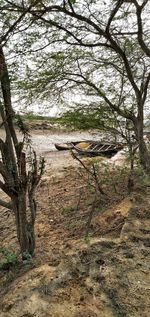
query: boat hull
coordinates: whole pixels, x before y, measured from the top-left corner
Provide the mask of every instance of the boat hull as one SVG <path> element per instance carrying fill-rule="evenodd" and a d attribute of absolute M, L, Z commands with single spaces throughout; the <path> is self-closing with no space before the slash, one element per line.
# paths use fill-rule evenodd
<path fill-rule="evenodd" d="M 124 148 L 124 145 L 120 144 L 103 143 L 96 141 L 80 141 L 75 142 L 70 142 L 59 144 L 55 144 L 56 149 L 60 151 L 68 150 L 72 150 L 73 148 L 79 155 L 90 156 L 96 156 L 101 155 L 105 156 L 110 157 L 114 156 L 116 153 Z"/>
<path fill-rule="evenodd" d="M 83 149 L 78 147 L 79 146 L 74 146 L 74 148 L 79 155 L 90 156 L 98 156 L 102 155 L 107 157 L 109 158 L 115 155 L 118 151 L 122 150 L 124 146 L 119 144 L 120 145 L 106 144 L 105 144 L 94 142 L 87 148 Z M 95 150 L 94 148 L 95 146 Z"/>

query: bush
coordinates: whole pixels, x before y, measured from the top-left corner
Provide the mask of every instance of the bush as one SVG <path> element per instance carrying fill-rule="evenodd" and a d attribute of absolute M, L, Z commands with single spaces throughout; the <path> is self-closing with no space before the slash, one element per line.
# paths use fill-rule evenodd
<path fill-rule="evenodd" d="M 15 252 L 8 250 L 4 248 L 1 248 L 0 251 L 1 258 L 0 261 L 0 270 L 8 270 L 10 267 L 15 265 L 17 261 L 17 254 Z"/>

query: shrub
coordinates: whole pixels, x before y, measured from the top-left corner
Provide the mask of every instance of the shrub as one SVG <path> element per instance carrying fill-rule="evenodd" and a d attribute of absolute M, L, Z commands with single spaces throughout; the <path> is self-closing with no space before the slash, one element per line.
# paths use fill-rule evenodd
<path fill-rule="evenodd" d="M 0 270 L 8 270 L 10 267 L 15 265 L 17 261 L 17 254 L 14 252 L 10 250 L 3 248 L 1 248 L 0 251 L 1 256 L 0 263 Z"/>

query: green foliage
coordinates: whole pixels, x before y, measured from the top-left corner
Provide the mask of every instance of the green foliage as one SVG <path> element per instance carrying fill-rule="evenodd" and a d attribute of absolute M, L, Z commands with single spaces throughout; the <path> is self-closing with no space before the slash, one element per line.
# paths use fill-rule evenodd
<path fill-rule="evenodd" d="M 127 183 L 128 173 L 129 169 L 125 166 L 111 166 L 109 167 L 107 163 L 106 166 L 104 162 L 103 167 L 103 186 L 107 188 L 109 188 L 110 192 L 111 195 L 124 196 L 126 187 L 127 187 Z M 110 189 L 111 187 L 111 191 Z"/>
<path fill-rule="evenodd" d="M 29 136 L 29 129 L 26 125 L 22 119 L 22 117 L 20 115 L 16 114 L 15 117 L 15 123 L 20 130 L 23 135 L 25 136 Z"/>
<path fill-rule="evenodd" d="M 81 129 L 85 130 L 90 129 L 97 129 L 104 130 L 107 123 L 108 121 L 110 127 L 114 125 L 114 120 L 112 112 L 106 105 L 101 105 L 99 108 L 97 105 L 97 109 L 93 110 L 94 106 L 96 107 L 96 105 L 90 105 L 89 107 L 84 109 L 84 106 L 80 106 L 80 108 L 78 109 L 74 109 L 65 113 L 61 118 L 61 121 L 66 124 L 74 127 L 77 129 Z"/>
<path fill-rule="evenodd" d="M 91 240 L 92 237 L 91 234 L 87 234 L 86 236 L 85 234 L 84 241 L 88 244 L 89 244 Z"/>
<path fill-rule="evenodd" d="M 88 162 L 88 167 L 92 173 L 93 171 L 93 167 L 94 165 L 94 169 L 96 177 L 96 178 L 91 176 L 91 174 L 89 174 L 88 182 L 87 183 L 89 191 L 94 195 L 96 192 L 98 188 L 97 187 L 98 183 L 102 190 L 105 192 L 106 196 L 101 196 L 101 203 L 102 205 L 102 200 L 109 199 L 107 200 L 112 199 L 112 197 L 120 199 L 120 197 L 124 197 L 126 195 L 127 183 L 128 178 L 129 168 L 125 166 L 114 166 L 110 165 L 104 161 L 100 160 L 97 159 L 96 161 L 89 164 Z M 101 208 L 99 205 L 99 209 L 97 211 L 99 210 L 100 212 Z"/>
<path fill-rule="evenodd" d="M 17 261 L 17 254 L 13 251 L 9 250 L 5 248 L 1 248 L 0 251 L 1 258 L 0 261 L 0 270 L 7 270 L 11 267 L 15 265 Z"/>
<path fill-rule="evenodd" d="M 25 252 L 23 252 L 22 256 L 23 260 L 23 264 L 27 265 L 31 263 L 32 262 L 32 258 L 31 254 L 27 251 Z"/>
<path fill-rule="evenodd" d="M 15 251 L 6 249 L 7 248 L 0 248 L 0 270 L 8 270 L 12 267 L 14 267 L 17 262 L 19 253 L 18 255 L 17 253 L 16 255 Z M 28 251 L 22 254 L 23 262 L 24 265 L 27 265 L 31 263 L 32 259 L 31 253 L 30 255 Z"/>
<path fill-rule="evenodd" d="M 64 207 L 62 210 L 62 214 L 66 216 L 67 216 L 74 212 L 75 211 L 75 207 L 73 206 L 69 206 L 71 207 Z"/>
<path fill-rule="evenodd" d="M 127 38 L 124 43 L 124 48 L 126 52 L 126 53 L 130 54 L 134 52 L 135 48 L 135 43 L 134 43 L 129 39 Z"/>
<path fill-rule="evenodd" d="M 149 188 L 149 181 L 150 183 L 149 175 L 142 169 L 140 165 L 138 167 L 137 165 L 134 171 L 134 178 L 135 186 L 135 190 L 140 190 L 140 192 L 145 191 L 148 186 Z"/>
<path fill-rule="evenodd" d="M 27 113 L 24 115 L 19 116 L 24 120 L 36 121 L 37 120 L 46 121 L 55 122 L 59 121 L 59 118 L 52 117 L 39 115 L 37 114 L 35 114 L 31 111 Z"/>

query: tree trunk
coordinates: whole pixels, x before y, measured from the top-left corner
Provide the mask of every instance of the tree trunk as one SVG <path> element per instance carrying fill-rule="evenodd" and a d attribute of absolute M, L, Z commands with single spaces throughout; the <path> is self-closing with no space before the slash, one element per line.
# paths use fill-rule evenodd
<path fill-rule="evenodd" d="M 144 140 L 140 140 L 139 143 L 139 152 L 140 162 L 145 171 L 149 174 L 150 174 L 150 156 L 145 143 Z"/>
<path fill-rule="evenodd" d="M 143 114 L 143 105 L 140 105 L 139 103 L 138 110 L 138 114 L 137 119 L 134 123 L 135 132 L 136 138 L 138 142 L 139 148 L 139 153 L 140 163 L 144 170 L 149 174 L 150 174 L 150 155 L 148 151 L 147 147 L 144 141 L 143 136 L 144 121 Z"/>
<path fill-rule="evenodd" d="M 35 247 L 35 242 L 34 227 L 34 223 L 27 219 L 27 213 L 26 198 L 26 194 L 23 190 L 18 196 L 16 200 L 13 203 L 13 209 L 15 214 L 17 233 L 17 235 L 20 246 L 20 247 L 23 259 L 24 258 L 29 255 L 27 254 L 33 255 Z"/>
<path fill-rule="evenodd" d="M 17 235 L 20 246 L 21 253 L 23 259 L 27 258 L 29 254 L 33 255 L 35 247 L 34 225 L 36 213 L 36 206 L 34 198 L 34 194 L 37 184 L 38 184 L 42 174 L 44 166 L 44 160 L 41 161 L 41 165 L 39 170 L 35 152 L 33 152 L 33 159 L 31 158 L 32 169 L 30 171 L 26 166 L 26 155 L 23 150 L 24 141 L 19 143 L 13 122 L 13 118 L 14 114 L 11 102 L 11 92 L 9 75 L 2 46 L 0 48 L 0 78 L 1 90 L 3 98 L 3 103 L 0 101 L 0 110 L 6 135 L 5 142 L 0 138 L 0 151 L 1 155 L 0 166 L 0 173 L 3 177 L 4 183 L 0 180 L 0 188 L 8 195 L 11 200 L 12 208 L 15 214 Z M 3 205 L 6 204 L 2 201 Z M 25 134 L 24 139 L 25 141 Z"/>

